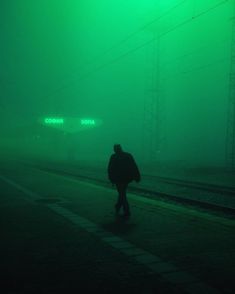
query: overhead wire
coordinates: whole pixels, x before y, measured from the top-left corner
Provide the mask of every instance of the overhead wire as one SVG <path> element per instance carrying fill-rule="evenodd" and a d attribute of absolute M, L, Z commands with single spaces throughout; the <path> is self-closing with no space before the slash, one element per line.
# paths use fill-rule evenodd
<path fill-rule="evenodd" d="M 77 77 L 72 81 L 66 85 L 60 87 L 47 96 L 48 97 L 71 86 L 75 83 L 73 82 L 79 82 L 98 72 L 103 69 L 113 64 L 131 54 L 149 45 L 155 41 L 159 39 L 173 31 L 191 22 L 196 20 L 198 18 L 216 9 L 231 0 L 224 0 L 222 1 L 221 1 L 217 4 L 198 14 L 191 17 L 176 25 L 172 28 L 160 34 L 156 37 L 152 38 L 149 40 L 134 48 L 129 50 L 123 54 L 120 55 L 110 61 L 109 61 L 98 66 L 93 70 L 79 77 Z M 120 44 L 120 45 L 114 46 L 113 45 L 112 50 L 116 49 L 122 44 L 123 44 L 137 34 L 137 31 L 133 32 L 130 36 L 118 44 Z M 139 32 L 150 25 L 150 23 L 148 23 L 140 29 L 138 31 Z M 110 52 L 111 48 L 105 51 L 107 52 L 99 56 L 102 56 Z M 158 20 L 156 19 L 155 21 L 151 21 L 151 25 Z M 181 5 L 185 2 L 189 0 L 185 0 L 181 2 Z M 177 8 L 179 5 L 178 3 Z"/>
<path fill-rule="evenodd" d="M 196 53 L 202 51 L 200 50 L 208 49 L 212 49 L 210 48 L 217 45 L 221 45 L 224 44 L 228 42 L 228 40 L 227 38 L 216 42 L 201 46 L 196 49 L 179 56 L 178 56 L 175 58 L 169 59 L 165 62 L 162 63 L 163 66 L 170 64 L 174 64 L 173 63 L 183 59 L 187 57 L 195 55 Z"/>
<path fill-rule="evenodd" d="M 207 63 L 203 65 L 197 66 L 188 70 L 181 71 L 176 74 L 169 75 L 161 77 L 163 78 L 161 79 L 165 81 L 177 77 L 175 76 L 180 76 L 185 75 L 189 73 L 200 71 L 205 69 L 208 68 L 212 67 L 219 64 L 227 62 L 230 59 L 225 57 L 226 58 L 222 58 L 215 60 L 217 61 Z"/>
<path fill-rule="evenodd" d="M 184 0 L 172 7 L 162 14 L 141 27 L 137 30 L 130 34 L 125 38 L 119 42 L 109 48 L 86 63 L 86 64 L 82 66 L 85 67 L 92 65 L 99 60 L 104 56 L 105 56 L 109 53 L 118 48 L 127 42 L 140 32 L 145 30 L 148 27 L 152 25 L 158 21 L 162 18 L 166 16 L 174 10 L 181 6 L 182 5 L 186 2 L 190 1 L 192 0 Z M 58 91 L 62 90 L 68 86 L 69 85 L 64 85 L 55 90 L 52 94 L 56 93 Z M 77 81 L 78 77 L 75 77 L 70 83 L 74 81 Z M 69 75 L 73 75 L 76 73 L 73 73 Z M 50 96 L 50 95 L 51 94 L 47 95 Z"/>
<path fill-rule="evenodd" d="M 157 22 L 182 5 L 186 2 L 190 1 L 192 0 L 184 0 L 172 7 L 165 12 L 159 16 L 155 18 L 146 24 L 142 26 L 137 30 L 133 32 L 119 42 L 109 48 L 100 54 L 89 61 L 85 66 L 92 64 L 104 56 L 108 53 L 112 52 L 115 49 L 124 44 L 132 38 L 138 34 L 142 31 L 146 30 L 147 28 Z"/>

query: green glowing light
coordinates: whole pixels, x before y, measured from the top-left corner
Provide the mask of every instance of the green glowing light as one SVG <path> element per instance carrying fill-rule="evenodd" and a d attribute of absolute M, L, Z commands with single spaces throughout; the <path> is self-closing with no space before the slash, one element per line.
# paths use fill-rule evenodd
<path fill-rule="evenodd" d="M 95 125 L 96 124 L 94 119 L 81 119 L 81 125 Z"/>
<path fill-rule="evenodd" d="M 97 118 L 97 119 L 86 117 L 63 117 L 43 116 L 38 119 L 38 122 L 48 128 L 63 132 L 64 133 L 74 133 L 91 130 L 95 128 L 99 127 L 103 124 L 102 120 Z"/>
<path fill-rule="evenodd" d="M 45 118 L 44 121 L 45 124 L 64 124 L 64 119 L 62 118 Z"/>

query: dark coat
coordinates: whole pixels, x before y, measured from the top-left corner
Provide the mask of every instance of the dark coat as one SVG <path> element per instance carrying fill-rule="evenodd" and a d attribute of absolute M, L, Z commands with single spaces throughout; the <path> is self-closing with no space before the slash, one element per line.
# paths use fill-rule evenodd
<path fill-rule="evenodd" d="M 132 155 L 126 152 L 120 152 L 111 155 L 108 166 L 108 172 L 109 180 L 113 183 L 128 183 L 134 180 L 137 182 L 141 181 L 140 180 L 140 175 L 139 170 Z"/>

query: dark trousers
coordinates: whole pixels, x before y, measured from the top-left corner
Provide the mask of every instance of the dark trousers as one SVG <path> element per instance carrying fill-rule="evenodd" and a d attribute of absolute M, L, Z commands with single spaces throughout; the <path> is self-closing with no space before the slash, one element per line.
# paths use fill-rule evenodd
<path fill-rule="evenodd" d="M 126 194 L 127 186 L 128 188 L 128 183 L 116 183 L 116 187 L 118 192 L 118 197 L 117 202 L 115 206 L 117 212 L 119 212 L 119 211 L 122 206 L 125 215 L 129 215 L 130 213 L 129 204 L 127 200 Z"/>

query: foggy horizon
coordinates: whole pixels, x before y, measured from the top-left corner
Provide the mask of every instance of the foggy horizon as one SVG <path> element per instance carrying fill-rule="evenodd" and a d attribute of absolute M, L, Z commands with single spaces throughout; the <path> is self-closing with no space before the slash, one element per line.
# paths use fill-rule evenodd
<path fill-rule="evenodd" d="M 228 166 L 227 156 L 229 119 L 231 84 L 231 71 L 232 55 L 231 50 L 233 5 L 232 1 L 192 1 L 161 0 L 135 1 L 81 0 L 57 1 L 3 0 L 0 4 L 0 91 L 1 149 L 3 154 L 10 153 L 21 156 L 65 160 L 107 160 L 113 150 L 113 144 L 120 143 L 125 151 L 133 153 L 138 160 L 145 164 L 150 163 L 170 162 L 185 166 Z M 66 121 L 63 126 L 48 125 L 42 122 L 46 118 L 62 118 Z M 80 124 L 82 119 L 93 119 L 96 124 L 84 127 Z"/>

